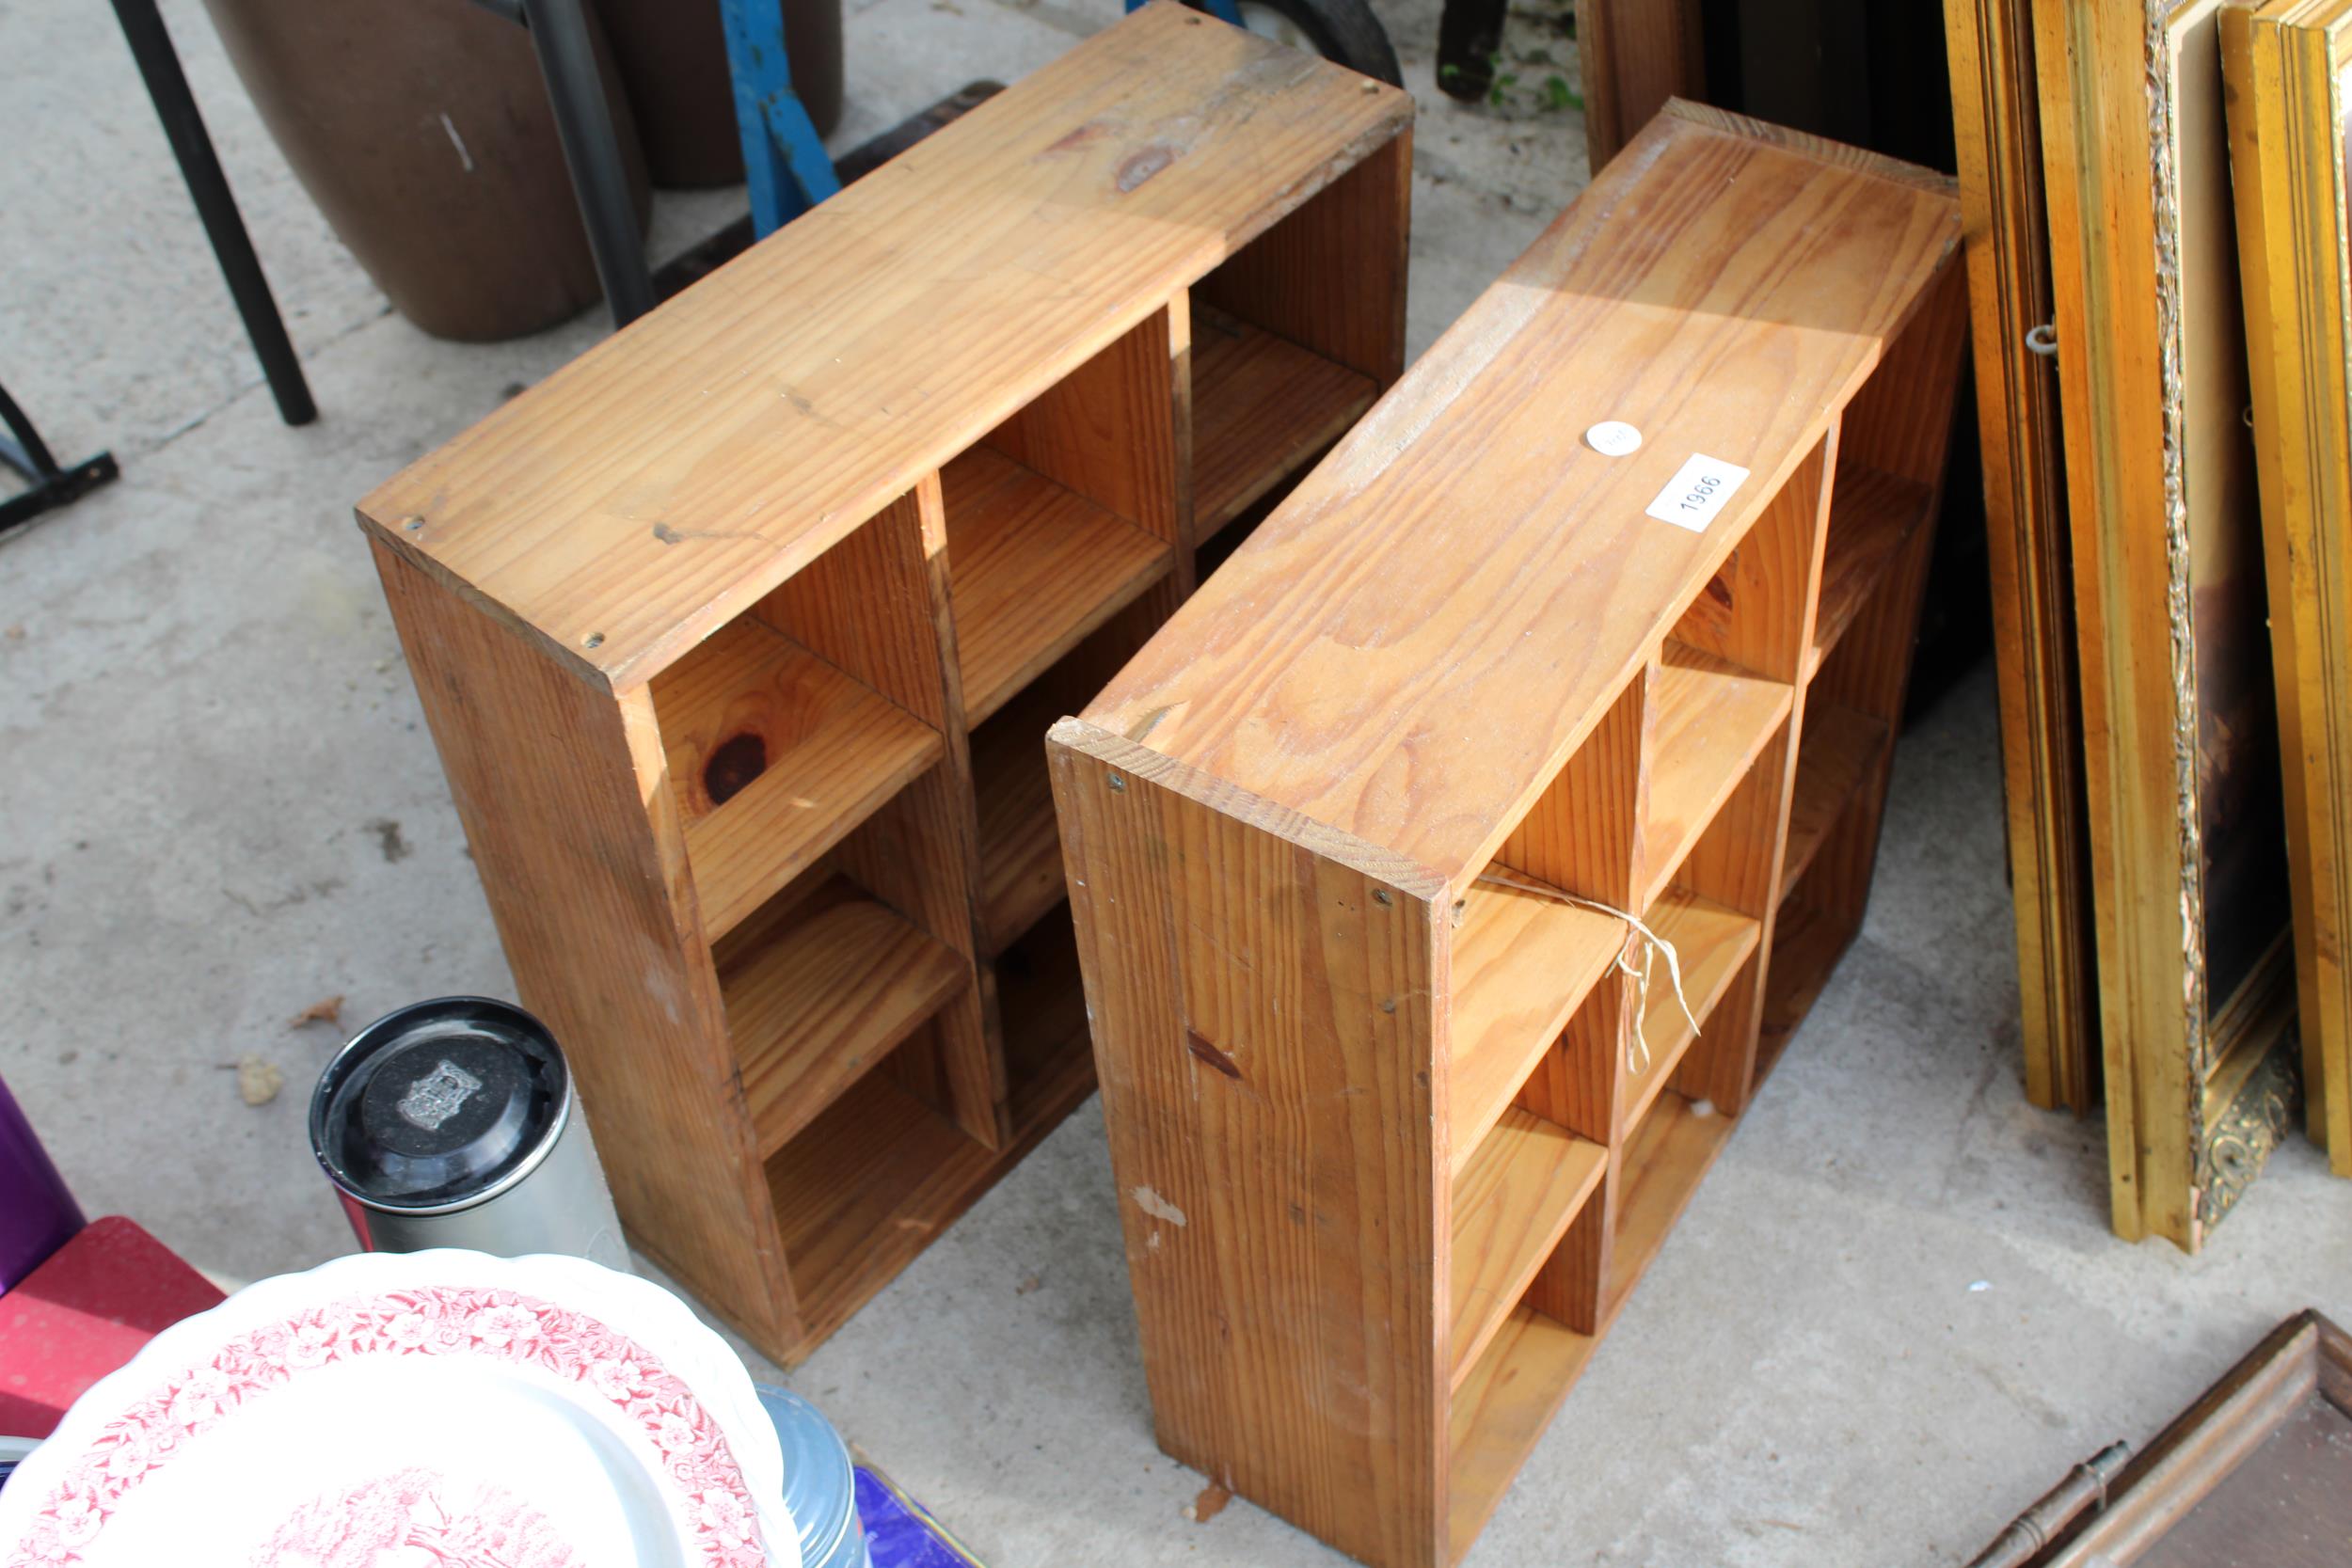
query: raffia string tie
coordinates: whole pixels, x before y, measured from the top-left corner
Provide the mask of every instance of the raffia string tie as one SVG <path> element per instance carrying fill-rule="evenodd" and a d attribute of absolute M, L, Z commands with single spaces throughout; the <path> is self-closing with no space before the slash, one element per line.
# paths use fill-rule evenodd
<path fill-rule="evenodd" d="M 1701 1027 L 1685 995 L 1677 948 L 1671 942 L 1658 935 L 1641 918 L 1606 903 L 1574 895 L 1547 883 L 1511 872 L 1490 868 L 1479 874 L 1478 881 L 1543 896 L 1622 920 L 1629 931 L 1616 958 L 1614 966 L 1636 982 L 1636 1020 L 1645 1016 L 1655 958 L 1663 955 L 1676 999 L 1695 1036 Z M 1647 1072 L 1651 1060 L 1645 1037 L 1638 1025 L 1629 1032 L 1628 1068 L 1636 1074 Z M 1637 944 L 1642 952 L 1638 967 L 1632 957 Z"/>

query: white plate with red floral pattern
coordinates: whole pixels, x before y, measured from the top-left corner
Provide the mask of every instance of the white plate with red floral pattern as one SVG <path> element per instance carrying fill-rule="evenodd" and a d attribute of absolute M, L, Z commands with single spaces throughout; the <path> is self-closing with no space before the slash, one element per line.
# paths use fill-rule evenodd
<path fill-rule="evenodd" d="M 154 1338 L 132 1362 L 94 1386 L 0 1491 L 0 1568 L 145 1568 L 199 1563 L 232 1568 L 800 1568 L 797 1533 L 783 1508 L 782 1452 L 739 1357 L 677 1299 L 653 1284 L 572 1258 L 503 1259 L 448 1250 L 347 1257 L 304 1274 L 263 1280 Z"/>

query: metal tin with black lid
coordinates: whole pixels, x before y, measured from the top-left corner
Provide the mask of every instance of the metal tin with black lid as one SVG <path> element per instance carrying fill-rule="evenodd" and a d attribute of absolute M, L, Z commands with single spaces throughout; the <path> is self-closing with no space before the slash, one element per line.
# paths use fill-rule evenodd
<path fill-rule="evenodd" d="M 632 1265 L 566 1063 L 551 1033 L 528 1011 L 495 999 L 459 995 L 418 1003 L 386 1015 L 355 1036 L 326 1068 L 313 1093 L 310 1119 L 312 1145 L 365 1251 L 404 1252 L 448 1245 L 510 1257 L 562 1252 L 629 1273 Z"/>

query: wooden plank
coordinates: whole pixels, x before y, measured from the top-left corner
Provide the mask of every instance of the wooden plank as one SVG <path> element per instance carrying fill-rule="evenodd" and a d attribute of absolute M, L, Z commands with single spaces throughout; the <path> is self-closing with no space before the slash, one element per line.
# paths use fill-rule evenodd
<path fill-rule="evenodd" d="M 1703 31 L 1699 0 L 1576 0 L 1577 40 L 1589 168 L 1597 175 L 1671 99 L 1707 97 Z"/>
<path fill-rule="evenodd" d="M 974 732 L 972 745 L 981 872 L 980 895 L 981 950 L 991 957 L 1008 948 L 1065 896 L 1060 851 L 1042 737 L 1064 705 L 1052 689 L 1024 692 L 988 724 Z"/>
<path fill-rule="evenodd" d="M 1809 676 L 1836 645 L 1885 576 L 1915 530 L 1931 514 L 1935 495 L 1928 483 L 1905 481 L 1858 463 L 1840 467 L 1832 494 L 1830 519 Z"/>
<path fill-rule="evenodd" d="M 1525 1112 L 1513 1109 L 1492 1130 L 1454 1183 L 1449 1317 L 1453 1383 L 1458 1387 L 1602 1178 L 1608 1149 Z"/>
<path fill-rule="evenodd" d="M 884 1072 L 867 1073 L 777 1155 L 769 1167 L 777 1223 L 802 1299 L 805 1333 L 778 1356 L 787 1366 L 798 1362 L 904 1267 L 986 1188 L 1025 1146 L 1015 1143 L 1003 1157 L 993 1154 Z"/>
<path fill-rule="evenodd" d="M 1779 894 L 1784 899 L 1810 864 L 1827 836 L 1890 745 L 1889 726 L 1880 721 L 1825 702 L 1808 704 L 1800 748 Z"/>
<path fill-rule="evenodd" d="M 1613 166 L 1429 353 L 1436 372 L 1399 383 L 1089 710 L 1094 721 L 1365 842 L 1378 843 L 1463 886 L 1648 657 L 1666 613 L 1690 603 L 1827 428 L 1957 244 L 1957 210 L 1933 188 L 1813 150 L 1817 143 L 1676 108 L 1644 134 L 1641 155 Z M 1703 534 L 1657 522 L 1643 511 L 1693 449 L 1756 470 Z M 1583 447 L 1581 432 L 1604 416 L 1676 436 L 1614 460 Z M 1638 185 L 1646 218 L 1639 236 L 1617 234 L 1612 215 Z M 1457 715 L 1487 716 L 1477 747 L 1459 745 Z M 1415 439 L 1442 417 L 1444 440 Z"/>
<path fill-rule="evenodd" d="M 1512 1313 L 1453 1398 L 1450 1420 L 1450 1490 L 1445 1562 L 1457 1561 L 1466 1554 L 1588 1362 L 1598 1340 L 1525 1307 Z"/>
<path fill-rule="evenodd" d="M 1173 550 L 1119 516 L 986 447 L 977 447 L 948 464 L 940 476 L 946 502 L 950 578 L 967 722 L 981 723 L 1053 661 L 1171 569 Z"/>
<path fill-rule="evenodd" d="M 1208 306 L 1194 309 L 1192 347 L 1193 484 L 1196 545 L 1210 538 L 1337 440 L 1370 407 L 1377 389 L 1372 379 Z"/>
<path fill-rule="evenodd" d="M 2002 740 L 2005 814 L 2015 918 L 2026 1095 L 2035 1105 L 2088 1113 L 2095 1102 L 2095 978 L 2092 973 L 2090 856 L 2084 815 L 2078 689 L 2057 377 L 2050 361 L 2026 348 L 2027 333 L 2054 320 L 2030 0 L 1956 0 L 1945 8 L 1966 254 Z"/>
<path fill-rule="evenodd" d="M 1405 130 L 1412 111 L 1406 95 L 1160 0 L 995 97 L 628 329 L 598 344 L 371 494 L 359 508 L 365 525 L 612 684 L 642 682 L 693 644 L 1138 323 L 1227 256 Z"/>
<path fill-rule="evenodd" d="M 1456 1178 L 1593 985 L 1615 959 L 1626 940 L 1626 928 L 1616 918 L 1520 889 L 1482 884 L 1470 890 L 1452 935 L 1453 1049 L 1450 1064 L 1449 1169 Z"/>
<path fill-rule="evenodd" d="M 904 784 L 936 763 L 945 752 L 939 733 L 768 627 L 749 620 L 732 624 L 653 684 L 653 699 L 706 932 L 715 941 L 810 865 Z"/>
<path fill-rule="evenodd" d="M 1661 1099 L 1623 1153 L 1618 1201 L 1618 1224 L 1609 1296 L 1609 1316 L 1621 1310 L 1739 1121 L 1719 1113 L 1702 1114 L 1680 1095 L 1669 1094 Z"/>
<path fill-rule="evenodd" d="M 1772 681 L 1792 683 L 1803 679 L 1818 588 L 1831 471 L 1839 445 L 1838 432 L 1833 428 L 1796 468 L 1677 623 L 1673 639 Z"/>
<path fill-rule="evenodd" d="M 1167 1451 L 1363 1560 L 1434 1565 L 1441 1537 L 1443 1291 L 1438 1249 L 1450 1225 L 1429 1042 L 1447 905 L 1441 884 L 1405 863 L 1074 720 L 1053 730 L 1050 754 L 1130 1271 L 1158 1436 Z"/>
<path fill-rule="evenodd" d="M 771 1154 L 970 983 L 970 972 L 964 959 L 841 880 L 834 894 L 812 898 L 803 917 L 745 951 L 724 950 L 718 957 L 720 981 L 746 1097 L 763 1157 Z"/>
<path fill-rule="evenodd" d="M 598 1142 L 617 1209 L 632 1238 L 697 1294 L 717 1304 L 764 1349 L 797 1337 L 798 1323 L 751 1122 L 725 1033 L 721 998 L 699 931 L 675 797 L 660 780 L 665 762 L 651 704 L 642 690 L 617 702 L 547 660 L 526 639 L 485 618 L 403 554 L 376 545 L 375 564 L 522 1002 L 561 1038 L 586 1104 L 628 1109 L 600 1118 Z M 564 737 L 562 750 L 529 742 L 547 735 Z M 536 895 L 547 887 L 569 890 L 563 899 Z"/>
<path fill-rule="evenodd" d="M 1272 332 L 1325 359 L 1368 377 L 1382 391 L 1404 371 L 1413 137 L 1407 124 L 1285 218 L 1248 244 L 1201 280 L 1196 301 Z"/>
<path fill-rule="evenodd" d="M 2352 55 L 2352 4 L 2274 4 L 2225 11 L 2220 17 L 2263 520 L 2273 669 L 2278 702 L 2308 1129 L 2326 1146 L 2334 1173 L 2352 1177 L 2352 971 L 2343 957 L 2352 933 L 2352 648 L 2345 606 L 2352 603 L 2352 381 L 2346 261 L 2352 230 L 2345 217 L 2345 64 Z"/>
<path fill-rule="evenodd" d="M 1677 1000 L 1662 955 L 1656 960 L 1640 1030 L 1645 1061 L 1637 1062 L 1625 1080 L 1625 1123 L 1629 1134 L 1636 1129 L 1691 1044 L 1703 1035 L 1717 1006 L 1760 942 L 1762 922 L 1681 890 L 1672 890 L 1649 911 L 1645 921 L 1661 939 L 1676 946 L 1681 969 L 1683 995 L 1700 1027 L 1694 1029 Z"/>
<path fill-rule="evenodd" d="M 1859 928 L 1858 920 L 1829 911 L 1804 897 L 1801 887 L 1784 905 L 1777 917 L 1767 974 L 1766 1001 L 1756 1053 L 1756 1080 L 1759 1085 L 1780 1057 L 1796 1028 L 1810 1010 Z"/>
<path fill-rule="evenodd" d="M 2036 55 L 2041 84 L 2081 680 L 2114 1227 L 2126 1240 L 2159 1234 L 2193 1251 L 2262 1161 L 2277 1128 L 2217 1159 L 2199 1088 L 2216 1060 L 2266 1043 L 2216 1034 L 2236 983 L 2207 973 L 2217 941 L 2233 950 L 2237 971 L 2291 920 L 2282 863 L 2272 893 L 2259 857 L 2283 854 L 2283 800 L 2261 771 L 2276 762 L 2251 438 L 2240 417 L 2249 404 L 2217 32 L 2220 0 L 2188 0 L 2149 18 L 2129 8 L 2037 7 Z M 2175 755 L 2194 766 L 2150 768 L 2148 758 Z"/>
<path fill-rule="evenodd" d="M 1661 656 L 1645 847 L 1649 859 L 1644 902 L 1653 901 L 1672 881 L 1686 854 L 1791 711 L 1792 687 L 1751 674 L 1734 664 L 1676 641 L 1668 641 Z"/>

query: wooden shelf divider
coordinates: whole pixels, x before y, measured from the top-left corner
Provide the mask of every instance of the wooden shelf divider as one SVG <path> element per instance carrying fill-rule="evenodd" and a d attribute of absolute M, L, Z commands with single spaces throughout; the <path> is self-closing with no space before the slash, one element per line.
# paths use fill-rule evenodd
<path fill-rule="evenodd" d="M 1826 658 L 1898 559 L 1905 543 L 1932 512 L 1937 499 L 1933 488 L 1858 463 L 1840 463 L 1834 492 L 1814 642 L 1807 676 Z"/>
<path fill-rule="evenodd" d="M 717 966 L 730 1030 L 741 1066 L 742 1084 L 763 1156 L 772 1154 L 855 1081 L 927 1022 L 969 982 L 967 961 L 886 908 L 838 881 L 832 896 L 809 901 L 822 904 L 739 958 L 723 957 Z"/>
<path fill-rule="evenodd" d="M 653 695 L 705 927 L 713 941 L 731 929 L 945 753 L 940 733 L 763 624 L 748 619 L 730 625 L 653 682 Z"/>
<path fill-rule="evenodd" d="M 1454 1184 L 1450 1321 L 1454 1381 L 1458 1385 L 1600 1181 L 1608 1159 L 1606 1148 L 1516 1107 L 1504 1114 Z"/>
<path fill-rule="evenodd" d="M 1684 857 L 1791 710 L 1793 687 L 1754 674 L 1719 657 L 1670 639 L 1662 651 L 1656 691 L 1658 713 L 1647 818 L 1648 897 L 1658 898 L 1679 870 Z"/>
<path fill-rule="evenodd" d="M 1264 497 L 1271 488 L 1329 446 L 1368 409 L 1379 390 L 1374 379 L 1206 304 L 1195 304 L 1192 316 L 1192 375 L 1196 540 L 1206 541 Z"/>
<path fill-rule="evenodd" d="M 983 445 L 958 456 L 942 470 L 949 562 L 967 723 L 982 723 L 1040 673 L 1171 569 L 1171 548 L 1115 514 Z"/>
<path fill-rule="evenodd" d="M 1675 944 L 1691 1017 L 1686 1017 L 1661 956 L 1653 965 L 1645 1013 L 1639 1023 L 1645 1059 L 1638 1070 L 1629 1064 L 1625 1077 L 1627 1127 L 1637 1128 L 1692 1044 L 1706 1031 L 1715 1008 L 1745 961 L 1755 953 L 1761 937 L 1760 922 L 1678 888 L 1668 892 L 1650 909 L 1645 922 L 1661 940 Z"/>
<path fill-rule="evenodd" d="M 1466 894 L 1463 919 L 1454 935 L 1455 1030 L 1453 1064 L 1452 1168 L 1457 1180 L 1468 1167 L 1480 1145 L 1592 987 L 1615 959 L 1627 938 L 1624 926 L 1609 915 L 1513 887 L 1477 884 Z"/>
<path fill-rule="evenodd" d="M 1784 898 L 1807 870 L 1848 804 L 1855 799 L 1871 768 L 1882 760 L 1891 740 L 1888 723 L 1825 701 L 1808 705 L 1790 814 L 1780 894 Z"/>
<path fill-rule="evenodd" d="M 1677 101 L 1255 529 L 1081 714 L 1054 725 L 1047 749 L 1156 1431 L 1167 1450 L 1374 1568 L 1444 1568 L 1463 1557 L 1649 1265 L 1861 917 L 1932 523 L 1933 490 L 1887 476 L 1939 473 L 1958 372 L 1960 213 L 1943 177 Z M 1705 484 L 1719 508 L 1690 529 L 1652 512 L 1693 451 L 1751 477 Z M 1641 988 L 1636 918 L 1677 949 L 1694 1029 L 1660 958 Z M 1611 458 L 1576 439 L 1600 417 L 1636 419 L 1641 449 Z M 1807 236 L 1800 258 L 1758 243 L 1772 233 Z M 1196 312 L 1195 368 L 1217 351 Z M 1294 340 L 1342 360 L 1332 333 Z"/>
<path fill-rule="evenodd" d="M 1043 750 L 1044 736 L 1191 594 L 1207 508 L 1271 501 L 1402 370 L 1412 106 L 1409 95 L 1155 0 L 1055 61 L 521 394 L 367 496 L 358 511 L 523 1001 L 553 1029 L 580 1080 L 630 1240 L 770 1358 L 797 1365 L 1083 1100 L 1094 1064 Z"/>
<path fill-rule="evenodd" d="M 1041 736 L 1053 721 L 1051 692 L 1025 692 L 991 723 L 974 731 L 972 745 L 980 866 L 981 952 L 992 958 L 1011 945 L 1064 897 L 1061 855 Z"/>

